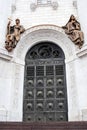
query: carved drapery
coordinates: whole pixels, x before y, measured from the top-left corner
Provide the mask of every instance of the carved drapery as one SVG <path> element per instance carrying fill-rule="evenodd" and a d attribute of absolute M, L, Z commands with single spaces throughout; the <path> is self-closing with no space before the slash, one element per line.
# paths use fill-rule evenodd
<path fill-rule="evenodd" d="M 65 26 L 61 27 L 65 30 L 65 32 L 71 40 L 71 41 L 75 43 L 75 45 L 76 45 L 80 46 L 78 47 L 81 48 L 84 42 L 84 35 L 82 31 L 81 32 L 81 27 L 79 22 L 78 22 L 74 16 L 75 15 L 71 15 L 71 16 L 68 22 Z"/>
<path fill-rule="evenodd" d="M 18 19 L 15 20 L 16 24 L 17 25 L 12 26 L 10 25 L 11 23 L 11 19 L 9 22 L 7 26 L 7 30 L 6 39 L 5 44 L 6 42 L 5 47 L 8 51 L 9 52 L 10 52 L 15 48 L 17 44 L 20 39 L 21 34 L 25 31 L 24 27 L 21 25 L 20 24 L 20 20 Z"/>

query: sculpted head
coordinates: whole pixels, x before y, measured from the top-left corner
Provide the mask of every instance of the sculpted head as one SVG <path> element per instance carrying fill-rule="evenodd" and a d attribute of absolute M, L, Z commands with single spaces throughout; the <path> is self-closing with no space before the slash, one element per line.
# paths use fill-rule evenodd
<path fill-rule="evenodd" d="M 17 25 L 20 24 L 20 19 L 17 18 L 15 21 Z"/>
<path fill-rule="evenodd" d="M 76 21 L 76 19 L 74 15 L 71 15 L 70 20 L 71 21 Z"/>

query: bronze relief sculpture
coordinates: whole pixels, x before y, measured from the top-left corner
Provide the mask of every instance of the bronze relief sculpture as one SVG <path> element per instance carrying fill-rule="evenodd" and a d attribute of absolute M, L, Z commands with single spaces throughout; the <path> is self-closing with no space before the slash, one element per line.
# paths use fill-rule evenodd
<path fill-rule="evenodd" d="M 84 42 L 84 35 L 82 31 L 81 32 L 81 27 L 79 22 L 78 22 L 74 16 L 75 15 L 71 15 L 71 16 L 68 22 L 65 26 L 61 27 L 65 30 L 65 32 L 71 40 L 71 41 L 75 43 L 75 45 L 78 45 L 81 50 L 81 48 Z"/>
<path fill-rule="evenodd" d="M 77 46 L 81 49 L 82 46 L 84 42 L 84 35 L 82 31 L 81 32 L 81 27 L 79 22 L 78 22 L 74 16 L 75 15 L 71 15 L 70 19 L 69 20 L 66 25 L 62 27 L 65 31 L 65 32 L 71 40 L 75 45 L 79 45 Z M 5 43 L 5 47 L 9 53 L 10 52 L 16 47 L 16 46 L 20 39 L 21 35 L 25 30 L 23 26 L 21 24 L 20 26 L 20 21 L 21 20 L 17 19 L 15 21 L 16 24 L 13 26 L 11 26 L 11 21 L 8 22 L 7 29 L 6 39 Z"/>
<path fill-rule="evenodd" d="M 13 26 L 9 25 L 11 24 L 11 22 L 10 20 L 7 26 L 7 32 L 6 36 L 5 47 L 8 51 L 9 52 L 10 52 L 15 48 L 17 44 L 20 39 L 21 34 L 26 30 L 24 28 L 21 24 L 20 26 L 20 21 L 21 20 L 17 19 L 15 21 L 16 24 Z"/>

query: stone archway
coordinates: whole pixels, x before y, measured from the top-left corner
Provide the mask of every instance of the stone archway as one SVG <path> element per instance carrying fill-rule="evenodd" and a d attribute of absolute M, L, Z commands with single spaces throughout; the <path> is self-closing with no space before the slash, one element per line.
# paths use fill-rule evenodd
<path fill-rule="evenodd" d="M 65 56 L 66 72 L 67 84 L 68 102 L 68 119 L 71 120 L 78 120 L 78 107 L 77 92 L 75 80 L 74 69 L 75 50 L 74 44 L 68 38 L 64 32 L 60 27 L 52 25 L 39 25 L 41 26 L 36 26 L 29 29 L 22 35 L 21 39 L 16 48 L 14 51 L 14 60 L 13 58 L 15 69 L 15 74 L 14 72 L 15 78 L 13 92 L 14 92 L 13 99 L 12 98 L 13 105 L 11 106 L 13 110 L 13 114 L 16 113 L 16 117 L 18 121 L 22 121 L 23 105 L 23 93 L 24 77 L 24 73 L 25 57 L 29 49 L 36 44 L 36 43 L 41 42 L 47 41 L 52 42 L 58 45 L 64 52 Z M 73 96 L 74 94 L 74 98 Z M 74 104 L 76 105 L 73 105 Z"/>
<path fill-rule="evenodd" d="M 62 49 L 64 51 L 66 60 L 70 60 L 70 56 L 71 58 L 73 54 L 74 56 L 75 50 L 75 49 L 74 45 L 69 38 L 68 38 L 63 29 L 57 26 L 53 25 L 38 25 L 40 26 L 36 26 L 29 29 L 23 34 L 19 43 L 18 44 L 16 49 L 15 50 L 16 56 L 20 58 L 18 59 L 22 59 L 24 62 L 25 56 L 28 50 L 31 46 L 35 45 L 35 43 L 42 41 L 47 41 L 54 42 L 59 45 Z"/>

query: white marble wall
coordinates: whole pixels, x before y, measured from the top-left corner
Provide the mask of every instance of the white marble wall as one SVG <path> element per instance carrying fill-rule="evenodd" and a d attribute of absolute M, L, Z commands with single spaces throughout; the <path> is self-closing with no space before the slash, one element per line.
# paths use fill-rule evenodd
<path fill-rule="evenodd" d="M 14 70 L 13 66 L 12 68 L 12 63 L 7 60 L 1 59 L 0 60 L 0 120 L 7 120 L 7 116 L 10 109 L 10 101 L 11 97 L 12 83 L 12 77 L 13 79 L 12 74 Z"/>
<path fill-rule="evenodd" d="M 0 0 L 0 47 L 1 49 L 4 45 L 6 33 L 6 30 L 8 19 L 11 15 L 11 0 Z"/>
<path fill-rule="evenodd" d="M 86 116 L 87 118 L 87 113 L 84 111 L 87 111 L 87 99 L 86 101 L 87 95 L 87 77 L 86 79 L 87 75 L 87 67 L 86 69 L 87 61 L 87 55 L 81 57 L 77 59 L 76 58 L 75 65 L 75 70 L 76 82 L 78 93 L 77 92 L 78 96 L 79 101 L 78 99 L 79 105 L 79 109 L 81 116 L 81 120 L 85 120 L 83 119 L 87 120 Z"/>
<path fill-rule="evenodd" d="M 78 9 L 78 13 L 80 21 L 82 28 L 83 31 L 85 36 L 85 44 L 87 44 L 87 12 L 86 14 L 87 10 L 87 5 L 86 7 L 87 3 L 87 0 L 77 0 Z"/>

